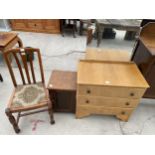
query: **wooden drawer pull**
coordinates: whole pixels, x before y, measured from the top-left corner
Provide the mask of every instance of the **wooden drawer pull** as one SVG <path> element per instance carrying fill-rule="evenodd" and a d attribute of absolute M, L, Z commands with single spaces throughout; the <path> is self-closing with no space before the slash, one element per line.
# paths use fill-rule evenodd
<path fill-rule="evenodd" d="M 128 102 L 126 102 L 125 105 L 129 106 L 131 104 Z"/>
<path fill-rule="evenodd" d="M 92 92 L 89 90 L 87 90 L 87 94 L 90 94 Z"/>
<path fill-rule="evenodd" d="M 123 115 L 125 115 L 125 112 L 123 111 L 120 113 Z"/>
<path fill-rule="evenodd" d="M 89 104 L 90 103 L 89 100 L 86 100 L 86 103 Z"/>
<path fill-rule="evenodd" d="M 37 26 L 35 23 L 34 26 Z"/>
<path fill-rule="evenodd" d="M 134 93 L 130 93 L 130 96 L 134 96 L 135 94 Z"/>

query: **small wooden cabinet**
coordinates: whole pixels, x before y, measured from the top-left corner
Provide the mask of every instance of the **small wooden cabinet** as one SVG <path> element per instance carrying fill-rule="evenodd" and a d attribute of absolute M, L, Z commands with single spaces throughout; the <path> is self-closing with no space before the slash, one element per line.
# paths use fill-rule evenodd
<path fill-rule="evenodd" d="M 75 113 L 76 95 L 76 81 L 77 76 L 76 72 L 66 71 L 54 70 L 51 75 L 50 80 L 49 78 L 48 89 L 51 101 L 53 105 L 53 108 L 55 112 L 70 112 Z"/>
<path fill-rule="evenodd" d="M 88 60 L 81 60 L 78 67 L 77 84 L 77 96 L 76 113 L 76 117 L 79 118 L 93 114 L 99 114 L 114 115 L 118 118 L 124 121 L 128 121 L 129 117 L 140 101 L 140 99 L 143 95 L 145 91 L 149 86 L 143 77 L 135 64 L 131 62 L 117 62 Z"/>
<path fill-rule="evenodd" d="M 13 30 L 25 31 L 36 32 L 52 33 L 60 33 L 60 20 L 56 19 L 14 19 L 10 20 L 11 22 L 11 26 Z"/>

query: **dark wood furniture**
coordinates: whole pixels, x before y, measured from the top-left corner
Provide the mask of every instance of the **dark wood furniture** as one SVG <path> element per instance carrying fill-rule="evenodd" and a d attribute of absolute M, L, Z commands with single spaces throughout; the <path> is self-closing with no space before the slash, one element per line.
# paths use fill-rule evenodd
<path fill-rule="evenodd" d="M 127 32 L 125 36 L 125 38 L 129 39 L 129 35 L 133 37 L 140 29 L 140 25 L 141 21 L 137 20 L 123 19 L 97 19 L 96 22 L 97 38 L 97 45 L 98 47 L 101 41 L 102 37 L 102 33 L 103 34 L 105 28 L 114 28 L 120 30 L 126 30 Z"/>
<path fill-rule="evenodd" d="M 76 35 L 75 34 L 77 30 L 77 20 L 75 19 L 61 19 L 61 33 L 63 37 L 65 35 L 63 34 L 67 31 L 73 32 L 72 33 L 74 38 L 76 38 Z"/>
<path fill-rule="evenodd" d="M 142 19 L 141 26 L 142 27 L 150 22 L 155 22 L 155 19 Z"/>
<path fill-rule="evenodd" d="M 59 112 L 75 112 L 76 96 L 76 80 L 77 76 L 76 72 L 66 71 L 64 71 L 54 70 L 51 75 L 48 85 L 48 87 L 50 98 L 53 104 L 53 107 L 54 111 Z"/>
<path fill-rule="evenodd" d="M 143 75 L 147 81 L 149 83 L 150 87 L 145 93 L 143 97 L 146 98 L 155 98 L 155 23 L 147 23 L 142 29 L 140 33 L 139 40 L 138 38 L 136 45 L 135 43 L 135 47 L 133 50 L 133 54 L 131 60 L 135 62 L 137 64 Z"/>
<path fill-rule="evenodd" d="M 92 24 L 93 20 L 89 19 L 79 19 L 80 23 L 79 35 L 83 35 L 84 29 L 84 25 L 88 25 L 86 27 L 90 26 Z"/>
<path fill-rule="evenodd" d="M 52 33 L 60 33 L 60 20 L 58 19 L 14 19 L 10 20 L 11 22 L 11 26 L 13 30 L 27 31 L 34 32 Z"/>
<path fill-rule="evenodd" d="M 48 110 L 50 117 L 50 121 L 52 125 L 54 122 L 52 109 L 52 105 L 49 98 L 47 88 L 46 90 L 45 84 L 44 75 L 40 50 L 35 48 L 18 48 L 16 49 L 12 49 L 5 52 L 4 55 L 6 61 L 14 86 L 15 87 L 5 112 L 16 133 L 19 133 L 20 131 L 18 124 L 19 120 L 20 117 L 32 114 L 39 112 L 46 111 Z M 20 84 L 18 79 L 18 85 L 17 82 L 16 77 L 14 73 L 13 69 L 8 59 L 8 54 L 12 54 L 17 64 L 21 78 L 22 84 Z M 35 72 L 34 65 L 32 59 L 32 53 L 35 53 L 37 58 L 38 58 L 39 63 L 38 61 L 40 71 L 41 79 L 38 83 L 37 81 L 38 77 L 35 76 Z M 29 54 L 29 63 L 27 63 L 27 61 L 26 56 L 28 52 Z M 18 113 L 17 118 L 16 120 L 12 113 Z M 36 109 L 40 109 L 37 112 Z M 32 111 L 30 112 L 25 112 L 27 111 Z M 43 107 L 47 107 L 46 109 Z M 25 72 L 22 71 L 24 70 Z"/>

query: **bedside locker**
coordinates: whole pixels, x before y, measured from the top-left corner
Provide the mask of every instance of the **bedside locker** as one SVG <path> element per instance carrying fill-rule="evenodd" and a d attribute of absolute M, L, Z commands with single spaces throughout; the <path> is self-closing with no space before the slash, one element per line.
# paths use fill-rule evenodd
<path fill-rule="evenodd" d="M 48 85 L 48 89 L 51 101 L 53 104 L 54 113 L 55 112 L 68 112 L 75 113 L 76 97 L 76 88 L 77 74 L 76 72 L 68 71 L 54 70 L 51 75 L 49 81 Z"/>
<path fill-rule="evenodd" d="M 135 64 L 131 62 L 101 61 L 89 60 L 81 60 L 78 65 L 77 86 L 77 92 L 76 117 L 79 118 L 93 114 L 97 114 L 114 115 L 118 118 L 124 121 L 128 121 L 131 114 L 136 107 L 139 103 L 141 98 L 146 90 L 149 86 L 145 80 Z"/>

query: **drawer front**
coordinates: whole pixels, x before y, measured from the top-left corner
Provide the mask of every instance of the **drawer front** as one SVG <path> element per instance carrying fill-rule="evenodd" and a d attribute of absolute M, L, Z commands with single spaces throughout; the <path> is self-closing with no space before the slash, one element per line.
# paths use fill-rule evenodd
<path fill-rule="evenodd" d="M 77 96 L 77 101 L 78 105 L 91 105 L 98 106 L 113 107 L 136 107 L 140 101 L 140 99 L 136 99 L 122 98 L 118 98 L 104 97 L 88 96 L 84 96 L 81 95 Z"/>
<path fill-rule="evenodd" d="M 145 91 L 145 89 L 141 88 L 135 88 L 119 87 L 111 87 L 113 86 L 108 87 L 96 86 L 78 85 L 77 91 L 77 95 L 81 95 L 96 96 L 114 97 L 131 98 L 141 98 L 143 95 Z"/>
<path fill-rule="evenodd" d="M 52 30 L 59 31 L 60 29 L 60 25 L 59 20 L 45 20 L 44 23 L 44 29 L 48 30 Z"/>
<path fill-rule="evenodd" d="M 11 20 L 11 24 L 13 29 L 25 29 L 26 27 L 26 23 L 25 25 L 24 20 L 20 19 L 21 20 Z"/>
<path fill-rule="evenodd" d="M 89 105 L 88 106 L 82 105 L 78 105 L 76 108 L 76 114 L 77 118 L 79 114 L 80 115 L 83 113 L 91 115 L 92 114 L 98 114 L 111 115 L 122 116 L 126 116 L 130 115 L 133 111 L 135 109 L 131 108 L 127 108 L 111 107 L 104 107 L 100 106 L 102 107 Z"/>
<path fill-rule="evenodd" d="M 43 28 L 43 27 L 41 23 L 27 23 L 29 28 L 32 29 L 37 30 L 35 29 L 42 30 Z"/>

